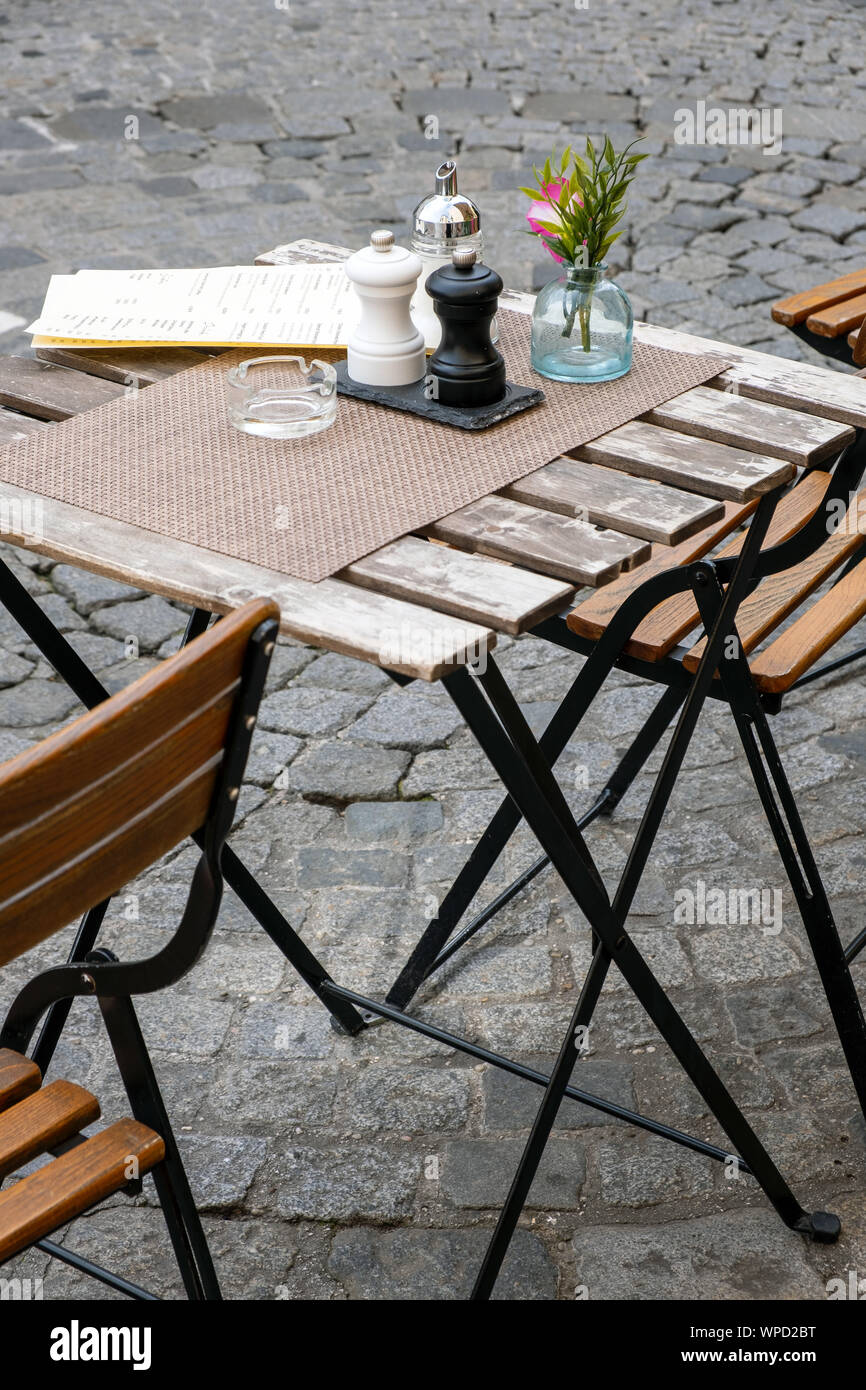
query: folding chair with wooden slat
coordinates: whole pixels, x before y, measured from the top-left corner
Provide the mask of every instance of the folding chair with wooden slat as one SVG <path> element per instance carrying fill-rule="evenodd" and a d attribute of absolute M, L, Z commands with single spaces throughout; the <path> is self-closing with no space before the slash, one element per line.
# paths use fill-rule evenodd
<path fill-rule="evenodd" d="M 736 1154 L 741 1170 L 754 1176 L 788 1227 L 823 1241 L 834 1241 L 841 1227 L 830 1213 L 804 1211 L 627 932 L 629 912 L 706 699 L 728 704 L 803 922 L 861 1107 L 866 1116 L 866 1025 L 849 964 L 866 942 L 866 929 L 846 949 L 841 943 L 822 881 L 767 720 L 784 694 L 815 673 L 815 664 L 866 611 L 866 566 L 858 565 L 866 538 L 851 524 L 860 511 L 855 492 L 866 469 L 866 434 L 860 430 L 835 463 L 769 491 L 747 507 L 727 507 L 723 520 L 675 548 L 661 548 L 640 571 L 623 576 L 567 613 L 540 623 L 534 633 L 587 658 L 540 739 L 533 735 L 491 656 L 474 674 L 463 668 L 443 681 L 508 792 L 382 1005 L 329 983 L 329 993 L 437 1038 L 542 1086 L 544 1096 L 476 1283 L 475 1298 L 490 1295 L 563 1099 L 568 1095 L 720 1162 Z M 545 1076 L 421 1024 L 404 1011 L 417 989 L 532 879 L 551 864 L 591 926 L 593 957 L 555 1064 Z M 581 1091 L 570 1083 L 580 1039 L 591 1022 L 609 967 L 614 962 L 732 1144 L 729 1152 Z M 664 687 L 660 700 L 593 805 L 576 819 L 552 770 L 614 667 Z M 675 719 L 674 727 L 615 893 L 609 896 L 582 832 L 597 816 L 611 813 Z M 543 854 L 467 926 L 459 923 L 522 819 L 536 837 Z M 840 582 L 749 662 L 749 653 L 838 569 Z M 731 539 L 731 531 L 746 520 L 745 533 Z M 820 669 L 832 670 L 861 651 Z M 682 641 L 697 629 L 698 643 Z"/>
<path fill-rule="evenodd" d="M 866 368 L 866 270 L 857 270 L 776 302 L 771 309 L 773 320 L 784 325 L 803 341 L 824 355 L 838 360 L 851 361 L 861 369 Z"/>
<path fill-rule="evenodd" d="M 80 912 L 98 914 L 111 895 L 191 834 L 201 849 L 180 925 L 155 956 L 126 963 L 104 948 L 34 976 L 17 995 L 0 1030 L 0 1182 L 37 1157 L 52 1155 L 49 1161 L 0 1192 L 0 1264 L 33 1245 L 135 1298 L 152 1298 L 150 1293 L 47 1238 L 59 1228 L 119 1190 L 136 1191 L 145 1172 L 152 1175 L 187 1294 L 191 1298 L 220 1298 L 219 1284 L 131 998 L 171 986 L 193 966 L 207 944 L 218 914 L 222 890 L 221 855 L 233 816 L 278 623 L 275 605 L 258 599 L 239 609 L 166 662 L 61 731 L 0 767 L 0 967 L 58 931 Z M 133 1113 L 88 1136 L 82 1132 L 101 1116 L 98 1099 L 74 1083 L 58 1079 L 43 1086 L 41 1068 L 25 1055 L 41 1016 L 78 996 L 96 997 Z M 67 1013 L 55 1014 L 55 1040 Z"/>
<path fill-rule="evenodd" d="M 460 930 L 456 929 L 520 820 L 513 806 L 506 803 L 494 817 L 388 994 L 388 1003 L 401 1008 L 406 1006 L 423 982 L 440 968 L 548 865 L 546 854 L 539 858 Z M 588 653 L 603 637 L 627 598 L 643 588 L 649 579 L 695 563 L 717 550 L 719 559 L 735 558 L 740 552 L 743 537 L 737 536 L 720 550 L 718 546 L 753 515 L 758 503 L 753 501 L 744 504 L 726 503 L 722 519 L 677 546 L 656 546 L 651 561 L 595 591 L 569 614 L 567 645 L 574 646 L 579 637 Z M 625 644 L 618 666 L 632 658 L 641 663 L 640 672 L 657 678 L 652 665 L 666 657 L 700 622 L 693 595 L 687 591 L 674 594 L 637 623 Z M 577 822 L 581 832 L 600 815 L 610 816 L 665 732 L 685 697 L 680 680 L 674 682 L 623 758 L 595 802 Z M 774 545 L 790 538 L 814 514 L 826 495 L 832 474 L 820 468 L 804 473 L 796 486 L 782 495 L 768 527 L 767 542 Z M 576 730 L 579 717 L 571 715 L 573 697 L 567 697 L 541 742 L 544 750 L 555 762 Z M 533 631 L 558 644 L 563 642 L 563 620 L 551 620 Z M 864 650 L 841 660 L 853 660 Z"/>

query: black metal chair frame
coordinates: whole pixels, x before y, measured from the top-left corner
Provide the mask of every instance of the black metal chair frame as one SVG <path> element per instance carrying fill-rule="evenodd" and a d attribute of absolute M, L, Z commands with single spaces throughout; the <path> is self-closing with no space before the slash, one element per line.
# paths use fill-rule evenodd
<path fill-rule="evenodd" d="M 187 1296 L 195 1300 L 222 1298 L 217 1276 L 132 999 L 171 986 L 191 969 L 205 949 L 216 922 L 222 896 L 225 840 L 232 823 L 278 625 L 275 619 L 266 619 L 251 635 L 233 708 L 224 753 L 206 820 L 196 837 L 201 850 L 179 926 L 166 945 L 150 958 L 122 963 L 107 949 L 91 949 L 108 905 L 106 901 L 85 914 L 78 936 L 78 948 L 67 964 L 41 972 L 25 985 L 13 1001 L 0 1032 L 0 1046 L 25 1054 L 41 1017 L 49 1015 L 33 1055 L 44 1075 L 75 997 L 96 997 L 135 1120 L 158 1132 L 165 1145 L 165 1156 L 151 1171 Z M 157 1296 L 47 1238 L 34 1242 L 39 1249 L 133 1298 L 154 1301 Z M 142 1190 L 140 1178 L 125 1188 L 132 1195 Z"/>
<path fill-rule="evenodd" d="M 444 685 L 508 793 L 385 1000 L 375 1000 L 334 982 L 228 848 L 223 855 L 224 874 L 345 1033 L 356 1034 L 373 1018 L 387 1019 L 543 1088 L 544 1096 L 473 1291 L 474 1299 L 489 1298 L 561 1104 L 565 1097 L 723 1163 L 736 1156 L 741 1173 L 753 1175 L 787 1226 L 823 1242 L 834 1242 L 841 1228 L 837 1216 L 804 1210 L 624 928 L 628 913 L 705 701 L 716 697 L 729 705 L 770 825 L 794 891 L 861 1104 L 866 1112 L 866 1026 L 848 966 L 866 937 L 844 949 L 766 718 L 774 703 L 759 695 L 735 638 L 738 606 L 762 578 L 796 565 L 825 540 L 830 510 L 856 487 L 866 466 L 866 439 L 861 431 L 837 461 L 821 508 L 790 540 L 762 551 L 774 510 L 787 485 L 763 497 L 756 508 L 738 557 L 700 560 L 651 577 L 626 599 L 598 643 L 586 642 L 569 631 L 563 616 L 538 624 L 535 635 L 588 657 L 540 740 L 534 737 L 492 656 L 476 669 L 464 667 L 443 678 Z M 594 954 L 555 1063 L 549 1076 L 410 1015 L 405 1008 L 420 985 L 548 864 L 553 866 L 590 925 Z M 572 1072 L 611 963 L 617 967 L 732 1143 L 729 1151 L 573 1086 Z M 592 808 L 577 821 L 551 769 L 615 666 L 666 687 L 656 707 Z M 581 832 L 598 814 L 610 814 L 676 716 L 676 723 L 615 894 L 610 899 Z M 667 598 L 691 591 L 708 637 L 697 672 L 686 671 L 679 648 L 658 664 L 634 659 L 623 651 L 642 619 Z M 105 698 L 105 690 L 7 567 L 0 565 L 0 598 L 62 677 L 87 704 Z M 459 933 L 456 927 L 522 818 L 537 838 L 543 855 Z M 49 1059 L 64 1019 L 59 1011 L 47 1020 L 33 1058 Z M 85 916 L 71 960 L 91 951 L 101 918 Z M 205 628 L 211 615 L 197 609 L 191 617 L 186 640 Z"/>
<path fill-rule="evenodd" d="M 852 356 L 852 349 L 848 342 L 848 334 L 844 333 L 836 337 L 830 338 L 814 333 L 806 327 L 805 322 L 794 326 L 789 326 L 788 330 L 809 347 L 827 358 L 845 363 L 849 367 L 853 369 Z"/>
<path fill-rule="evenodd" d="M 457 927 L 520 822 L 514 803 L 508 798 L 497 811 L 387 995 L 387 1003 L 403 1009 L 427 980 L 551 863 L 547 854 L 541 855 L 458 932 Z M 622 654 L 630 633 L 622 642 L 608 630 L 598 643 L 572 633 L 563 615 L 541 622 L 532 634 L 587 657 L 600 649 L 608 658 L 602 681 L 614 667 L 668 687 L 592 805 L 576 822 L 581 832 L 599 817 L 610 817 L 665 734 L 683 704 L 692 679 L 681 662 L 689 648 L 678 645 L 663 661 L 649 662 Z M 860 647 L 804 673 L 782 694 L 752 692 L 745 702 L 730 699 L 730 684 L 714 682 L 707 692 L 708 697 L 731 704 L 732 711 L 755 709 L 757 738 L 774 765 L 781 766 L 766 717 L 780 712 L 785 698 L 800 688 L 866 657 L 866 647 Z M 538 743 L 548 762 L 554 765 L 577 729 L 601 683 L 587 700 L 583 698 L 585 683 L 582 674 L 576 679 Z M 792 538 L 782 568 L 806 558 L 829 534 L 821 519 L 843 495 L 832 483 L 807 534 Z M 849 965 L 866 946 L 866 927 L 844 949 Z M 866 544 L 842 568 L 833 581 L 833 587 L 866 558 Z M 857 484 L 857 463 L 847 462 L 844 481 L 853 489 Z M 792 796 L 788 796 L 796 826 L 801 820 Z M 741 691 L 744 674 L 740 668 L 736 685 Z M 649 606 L 631 626 L 631 632 L 639 625 Z M 755 737 L 746 742 L 746 753 L 755 747 Z M 761 569 L 754 582 L 773 571 Z M 649 591 L 646 585 L 637 592 L 645 596 Z"/>

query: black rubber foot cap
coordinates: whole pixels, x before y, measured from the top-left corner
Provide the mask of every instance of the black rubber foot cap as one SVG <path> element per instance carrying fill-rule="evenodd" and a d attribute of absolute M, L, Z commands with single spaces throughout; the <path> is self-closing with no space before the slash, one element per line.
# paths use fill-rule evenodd
<path fill-rule="evenodd" d="M 816 1242 L 824 1244 L 831 1244 L 836 1242 L 841 1232 L 841 1220 L 834 1214 L 820 1211 L 812 1213 L 810 1220 L 811 1232 L 812 1237 Z"/>

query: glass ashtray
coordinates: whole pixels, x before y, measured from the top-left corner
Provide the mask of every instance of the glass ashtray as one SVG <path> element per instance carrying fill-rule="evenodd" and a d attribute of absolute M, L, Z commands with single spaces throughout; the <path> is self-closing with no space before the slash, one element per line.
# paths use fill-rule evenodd
<path fill-rule="evenodd" d="M 326 429 L 334 422 L 337 407 L 336 372 L 334 366 L 314 358 L 308 365 L 302 356 L 280 355 L 248 359 L 229 369 L 227 376 L 227 397 L 229 416 L 236 428 L 253 435 L 274 439 L 290 439 L 303 438 Z"/>

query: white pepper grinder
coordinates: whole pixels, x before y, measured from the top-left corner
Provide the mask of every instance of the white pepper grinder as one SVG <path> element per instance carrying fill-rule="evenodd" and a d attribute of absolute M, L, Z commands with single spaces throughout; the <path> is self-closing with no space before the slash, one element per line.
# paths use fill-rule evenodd
<path fill-rule="evenodd" d="M 410 303 L 422 266 L 419 257 L 405 248 L 395 245 L 393 233 L 385 228 L 372 233 L 369 245 L 354 253 L 345 263 L 346 274 L 353 283 L 361 301 L 361 318 L 347 345 L 347 371 L 350 378 L 359 383 L 378 386 L 401 386 L 416 382 L 425 375 L 426 361 L 424 338 L 412 321 Z"/>
<path fill-rule="evenodd" d="M 441 323 L 434 311 L 432 301 L 425 287 L 427 279 L 432 272 L 452 264 L 452 253 L 458 249 L 474 248 L 478 262 L 482 259 L 483 241 L 480 210 L 471 198 L 458 192 L 456 163 L 449 158 L 436 169 L 434 191 L 421 200 L 414 209 L 411 248 L 421 259 L 424 273 L 411 305 L 413 319 L 424 335 L 428 352 L 438 348 L 441 336 Z"/>

